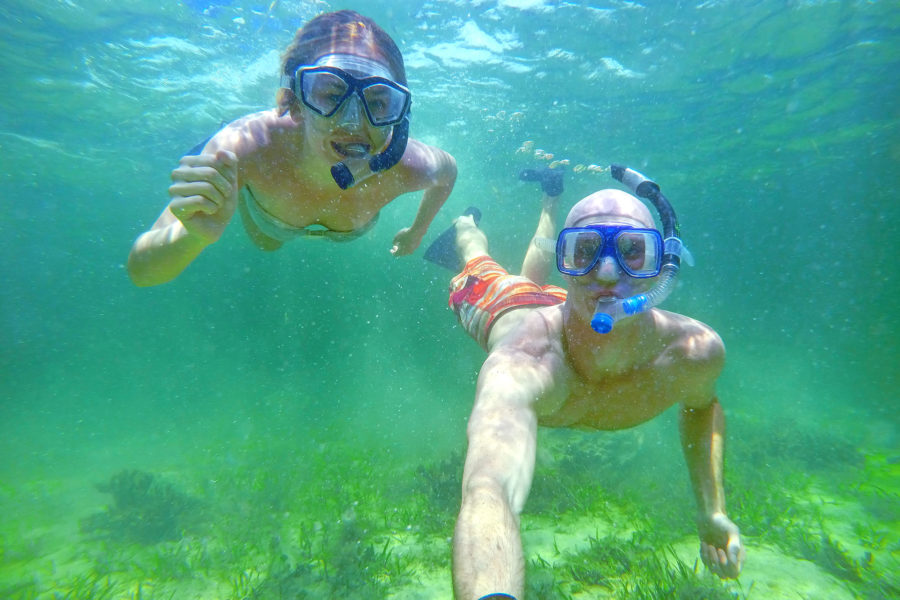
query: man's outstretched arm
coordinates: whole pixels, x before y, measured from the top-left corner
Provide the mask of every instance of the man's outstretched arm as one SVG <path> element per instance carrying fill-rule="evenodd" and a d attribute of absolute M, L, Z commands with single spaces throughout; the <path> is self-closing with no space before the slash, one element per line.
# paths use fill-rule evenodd
<path fill-rule="evenodd" d="M 714 398 L 707 406 L 699 408 L 683 407 L 680 414 L 680 429 L 682 445 L 697 503 L 697 514 L 698 531 L 701 543 L 701 558 L 710 570 L 721 578 L 735 578 L 739 575 L 744 557 L 744 551 L 738 528 L 726 515 L 723 482 L 723 467 L 725 424 L 724 414 L 718 400 Z"/>
<path fill-rule="evenodd" d="M 505 593 L 521 599 L 524 591 L 525 566 L 519 527 L 519 516 L 531 485 L 536 452 L 537 418 L 533 408 L 533 403 L 541 387 L 540 369 L 531 368 L 524 357 L 501 351 L 494 353 L 487 359 L 479 377 L 475 403 L 468 427 L 468 448 L 463 476 L 462 501 L 453 539 L 453 574 L 454 592 L 456 600 L 474 600 L 488 594 Z"/>

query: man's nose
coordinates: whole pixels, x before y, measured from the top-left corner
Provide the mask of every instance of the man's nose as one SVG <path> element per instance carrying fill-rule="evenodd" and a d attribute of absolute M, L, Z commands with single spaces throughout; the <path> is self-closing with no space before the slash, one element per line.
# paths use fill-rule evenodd
<path fill-rule="evenodd" d="M 614 283 L 620 278 L 621 272 L 620 268 L 616 259 L 612 256 L 607 255 L 602 257 L 591 273 L 597 281 L 604 283 Z"/>

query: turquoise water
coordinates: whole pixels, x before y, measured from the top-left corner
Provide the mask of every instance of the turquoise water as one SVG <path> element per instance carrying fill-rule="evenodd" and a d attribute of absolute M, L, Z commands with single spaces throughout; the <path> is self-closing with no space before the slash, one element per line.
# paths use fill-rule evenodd
<path fill-rule="evenodd" d="M 900 563 L 898 459 L 898 165 L 900 161 L 900 13 L 891 2 L 554 2 L 537 0 L 240 4 L 12 0 L 0 7 L 0 180 L 2 267 L 0 342 L 0 598 L 449 598 L 449 552 L 467 417 L 483 352 L 459 330 L 446 306 L 447 273 L 415 256 L 391 259 L 390 239 L 413 218 L 420 196 L 404 196 L 387 207 L 373 232 L 353 244 L 300 243 L 264 255 L 235 226 L 173 283 L 151 289 L 133 288 L 123 268 L 128 249 L 165 206 L 169 173 L 181 154 L 233 117 L 273 106 L 279 54 L 303 21 L 324 10 L 352 7 L 375 18 L 402 47 L 414 99 L 412 136 L 450 151 L 460 164 L 457 186 L 426 238 L 426 244 L 469 204 L 479 205 L 495 258 L 514 267 L 520 259 L 537 217 L 536 191 L 516 181 L 516 172 L 539 159 L 517 151 L 525 142 L 569 161 L 564 208 L 611 181 L 573 166 L 625 162 L 658 180 L 679 213 L 684 238 L 697 260 L 665 307 L 706 321 L 724 337 L 730 358 L 718 390 L 730 422 L 726 478 L 730 512 L 745 534 L 749 557 L 740 583 L 723 586 L 697 570 L 693 512 L 672 413 L 630 432 L 590 435 L 542 431 L 537 479 L 524 518 L 531 598 L 642 597 L 897 598 Z M 110 478 L 130 469 L 119 481 L 138 487 L 136 471 L 152 475 L 166 520 L 146 538 L 113 518 Z"/>

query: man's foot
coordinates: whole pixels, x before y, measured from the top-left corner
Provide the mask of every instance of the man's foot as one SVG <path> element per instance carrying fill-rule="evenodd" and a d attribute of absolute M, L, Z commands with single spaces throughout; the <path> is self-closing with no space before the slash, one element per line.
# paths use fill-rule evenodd
<path fill-rule="evenodd" d="M 523 181 L 533 181 L 540 182 L 542 190 L 548 196 L 560 196 L 564 190 L 563 185 L 563 169 L 559 168 L 553 169 L 546 167 L 542 169 L 526 169 L 521 171 L 518 178 Z"/>
<path fill-rule="evenodd" d="M 424 254 L 424 259 L 439 265 L 457 273 L 461 271 L 462 267 L 465 263 L 458 253 L 458 227 L 470 226 L 475 231 L 481 233 L 476 226 L 482 214 L 477 207 L 469 207 L 453 224 L 439 235 L 426 250 Z M 474 236 L 466 235 L 469 239 Z M 462 219 L 463 223 L 459 224 Z"/>

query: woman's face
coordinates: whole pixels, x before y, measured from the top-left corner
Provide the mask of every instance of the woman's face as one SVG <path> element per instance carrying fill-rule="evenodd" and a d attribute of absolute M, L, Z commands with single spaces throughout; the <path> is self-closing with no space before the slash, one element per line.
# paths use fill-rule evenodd
<path fill-rule="evenodd" d="M 352 91 L 352 81 L 374 76 L 394 80 L 386 64 L 375 59 L 348 54 L 335 54 L 323 56 L 311 66 L 332 68 L 336 73 L 319 73 L 314 77 L 308 74 L 303 78 L 301 94 L 304 100 L 293 103 L 292 116 L 303 124 L 307 144 L 318 154 L 328 161 L 334 163 L 347 159 L 375 155 L 382 151 L 389 142 L 393 129 L 393 125 L 381 126 L 373 125 L 367 113 L 366 101 L 370 112 L 376 115 L 382 101 L 378 94 Z"/>

